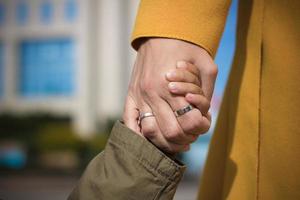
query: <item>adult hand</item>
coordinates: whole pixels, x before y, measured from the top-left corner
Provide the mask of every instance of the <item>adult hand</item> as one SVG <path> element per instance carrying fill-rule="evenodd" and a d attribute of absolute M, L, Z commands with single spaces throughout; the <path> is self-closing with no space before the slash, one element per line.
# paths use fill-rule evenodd
<path fill-rule="evenodd" d="M 200 110 L 196 109 L 176 118 L 173 111 L 183 108 L 189 104 L 183 96 L 171 94 L 168 90 L 168 82 L 165 76 L 169 71 L 177 66 L 189 65 L 188 63 L 195 64 L 198 68 L 200 73 L 199 82 L 206 98 L 210 100 L 213 92 L 214 84 L 217 73 L 217 68 L 210 56 L 205 50 L 198 46 L 181 40 L 161 38 L 150 38 L 140 46 L 133 71 L 126 101 L 123 117 L 125 123 L 128 127 L 144 136 L 154 143 L 159 148 L 168 153 L 177 153 L 183 151 L 188 150 L 190 143 L 196 140 L 199 135 L 206 132 L 210 126 L 210 120 L 206 118 L 206 113 L 201 114 Z M 155 117 L 146 117 L 141 123 L 140 127 L 137 122 L 140 113 L 144 113 L 149 112 L 154 113 Z M 168 73 L 168 78 L 172 77 L 172 73 Z M 186 61 L 184 62 L 177 62 L 178 61 Z"/>

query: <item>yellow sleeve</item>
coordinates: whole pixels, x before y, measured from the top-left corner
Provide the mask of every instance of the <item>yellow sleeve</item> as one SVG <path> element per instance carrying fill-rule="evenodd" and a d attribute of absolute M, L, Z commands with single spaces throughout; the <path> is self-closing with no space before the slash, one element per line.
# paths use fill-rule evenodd
<path fill-rule="evenodd" d="M 218 45 L 224 26 L 229 6 L 231 1 L 229 0 L 141 0 L 132 37 L 132 45 L 134 49 L 138 49 L 141 38 L 148 37 L 162 37 L 180 39 L 193 43 L 202 47 L 208 51 L 213 56 L 215 55 Z"/>

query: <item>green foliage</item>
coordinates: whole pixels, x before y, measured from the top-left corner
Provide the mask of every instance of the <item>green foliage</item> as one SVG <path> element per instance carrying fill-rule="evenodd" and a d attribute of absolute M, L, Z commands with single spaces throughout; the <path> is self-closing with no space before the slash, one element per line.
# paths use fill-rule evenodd
<path fill-rule="evenodd" d="M 106 133 L 99 133 L 101 134 L 97 133 L 99 134 L 94 135 L 94 137 L 93 137 L 87 141 L 87 145 L 89 150 L 92 154 L 98 153 L 105 148 L 106 143 L 108 139 L 108 134 Z"/>
<path fill-rule="evenodd" d="M 106 122 L 91 138 L 87 139 L 80 138 L 74 131 L 71 125 L 71 120 L 67 117 L 58 117 L 40 114 L 35 114 L 31 115 L 0 115 L 0 140 L 11 140 L 20 142 L 27 149 L 29 166 L 35 166 L 36 158 L 38 155 L 49 152 L 63 152 L 68 151 L 75 152 L 79 157 L 82 167 L 85 167 L 88 162 L 97 154 L 103 150 L 109 136 L 109 133 L 113 124 L 113 119 Z"/>
<path fill-rule="evenodd" d="M 0 115 L 0 138 L 3 139 L 12 139 L 20 141 L 24 141 L 25 143 L 32 139 L 34 139 L 38 133 L 40 128 L 45 124 L 51 122 L 55 123 L 56 122 L 61 122 L 68 123 L 70 122 L 69 118 L 63 117 L 53 117 L 49 115 L 43 114 L 20 115 L 5 114 L 1 114 L 3 115 Z"/>
<path fill-rule="evenodd" d="M 51 123 L 50 124 L 43 126 L 40 130 L 38 136 L 37 134 L 36 143 L 38 149 L 43 152 L 46 151 L 55 151 L 68 150 L 79 151 L 83 149 L 85 144 L 83 140 L 78 137 L 73 131 L 68 123 L 59 123 L 55 124 Z"/>

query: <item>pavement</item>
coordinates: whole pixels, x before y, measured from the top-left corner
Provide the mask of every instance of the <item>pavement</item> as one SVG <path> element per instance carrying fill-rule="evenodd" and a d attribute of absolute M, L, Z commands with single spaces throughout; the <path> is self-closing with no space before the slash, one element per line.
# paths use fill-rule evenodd
<path fill-rule="evenodd" d="M 65 200 L 77 181 L 78 177 L 63 175 L 42 175 L 28 174 L 10 175 L 6 175 L 0 174 L 0 200 Z M 178 188 L 175 196 L 173 200 L 195 200 L 197 193 L 197 183 L 198 182 L 186 179 L 183 179 Z"/>

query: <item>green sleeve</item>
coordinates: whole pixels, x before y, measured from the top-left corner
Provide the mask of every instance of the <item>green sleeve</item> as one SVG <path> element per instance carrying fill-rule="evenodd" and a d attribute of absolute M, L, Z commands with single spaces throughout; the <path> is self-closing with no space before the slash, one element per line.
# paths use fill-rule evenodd
<path fill-rule="evenodd" d="M 177 186 L 182 177 L 185 167 L 164 154 L 148 141 L 137 134 L 118 121 L 114 126 L 109 140 L 103 152 L 98 155 L 92 160 L 75 188 L 69 196 L 69 200 L 75 200 L 79 199 L 86 200 L 122 200 L 149 200 L 157 199 L 168 200 L 173 199 Z"/>

